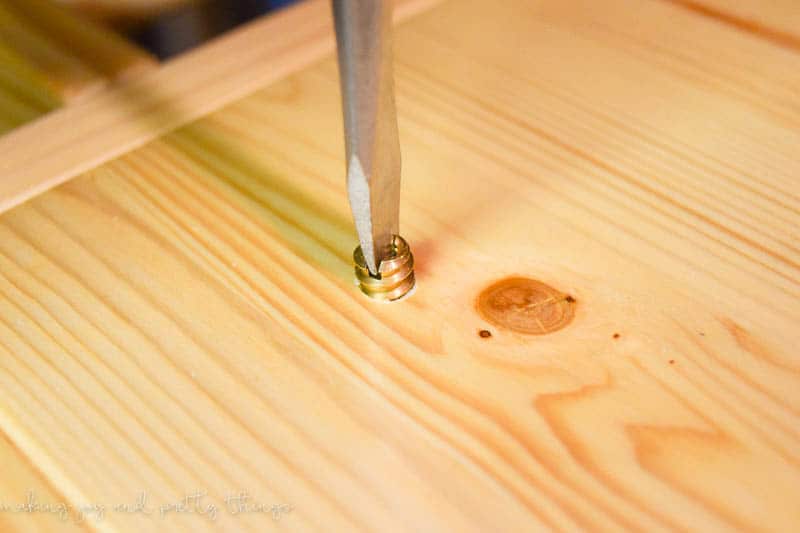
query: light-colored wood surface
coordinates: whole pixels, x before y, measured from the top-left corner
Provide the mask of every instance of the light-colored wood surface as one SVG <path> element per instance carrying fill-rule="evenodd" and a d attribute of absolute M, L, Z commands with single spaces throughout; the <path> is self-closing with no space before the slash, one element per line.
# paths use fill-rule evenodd
<path fill-rule="evenodd" d="M 129 74 L 149 62 L 148 56 L 128 45 L 120 44 L 121 39 L 76 20 L 70 15 L 46 3 L 3 1 L 0 5 L 0 134 L 4 133 L 47 114 L 79 94 L 107 82 L 125 71 Z M 0 531 L 49 531 L 57 525 L 60 531 L 86 530 L 86 526 L 70 521 L 66 501 L 42 469 L 47 466 L 35 464 L 0 430 L 0 462 L 3 474 L 0 478 Z M 87 52 L 86 43 L 90 43 L 98 49 L 79 61 L 77 53 Z M 45 511 L 33 512 L 38 504 L 57 503 Z M 98 65 L 103 67 L 96 71 L 86 65 Z"/>
<path fill-rule="evenodd" d="M 70 509 L 65 499 L 52 485 L 46 474 L 41 471 L 41 466 L 33 464 L 5 435 L 0 433 L 0 455 L 3 475 L 0 479 L 0 530 L 5 532 L 24 531 L 61 531 L 74 532 L 90 530 L 86 521 L 70 520 Z M 33 511 L 43 504 L 49 507 L 39 507 L 41 512 Z"/>
<path fill-rule="evenodd" d="M 142 74 L 131 81 L 101 92 L 50 114 L 45 121 L 39 121 L 0 137 L 0 212 L 138 146 L 312 63 L 333 50 L 334 42 L 329 2 L 322 0 L 311 0 L 280 11 L 167 63 L 160 69 Z M 434 4 L 439 0 L 397 0 L 394 20 L 402 20 Z"/>
<path fill-rule="evenodd" d="M 3 214 L 0 218 L 0 427 L 12 445 L 67 502 L 119 504 L 146 490 L 154 515 L 106 514 L 93 528 L 112 531 L 156 530 L 473 531 L 592 530 L 795 531 L 800 523 L 800 357 L 798 142 L 800 55 L 669 3 L 632 0 L 491 3 L 463 0 L 446 2 L 399 27 L 396 38 L 396 68 L 404 175 L 401 229 L 417 257 L 418 292 L 405 302 L 391 306 L 371 304 L 353 288 L 350 255 L 356 241 L 346 206 L 339 97 L 334 59 L 326 59 Z M 473 308 L 478 293 L 493 282 L 512 274 L 539 280 L 576 299 L 574 322 L 550 335 L 524 336 L 485 322 Z M 159 516 L 158 506 L 199 491 L 219 508 L 216 522 L 189 512 Z M 259 503 L 291 505 L 277 520 L 259 513 L 232 516 L 223 498 L 244 489 Z"/>

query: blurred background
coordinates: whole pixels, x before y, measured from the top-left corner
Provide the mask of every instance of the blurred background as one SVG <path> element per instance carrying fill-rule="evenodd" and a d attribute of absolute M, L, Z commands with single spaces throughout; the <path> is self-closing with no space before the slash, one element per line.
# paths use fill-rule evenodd
<path fill-rule="evenodd" d="M 287 6 L 297 0 L 58 0 L 63 4 L 98 23 L 109 27 L 145 48 L 161 59 L 166 59 L 193 47 L 231 28 L 274 10 Z"/>

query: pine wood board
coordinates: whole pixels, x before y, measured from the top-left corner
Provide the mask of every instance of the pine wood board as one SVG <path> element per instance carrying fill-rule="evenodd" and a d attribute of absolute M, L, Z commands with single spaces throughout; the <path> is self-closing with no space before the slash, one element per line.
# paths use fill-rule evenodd
<path fill-rule="evenodd" d="M 121 38 L 76 19 L 72 15 L 45 2 L 33 1 L 20 2 L 4 0 L 0 5 L 0 134 L 37 119 L 71 100 L 120 76 L 129 75 L 155 63 L 147 54 L 124 42 Z M 0 505 L 7 504 L 0 516 L 0 531 L 51 531 L 56 524 L 63 531 L 87 530 L 85 526 L 67 520 L 66 505 L 55 506 L 47 512 L 27 512 L 40 502 L 64 502 L 64 498 L 41 471 L 42 465 L 35 465 L 0 431 L 0 458 L 3 474 L 0 478 Z"/>
<path fill-rule="evenodd" d="M 96 529 L 125 531 L 143 528 L 318 531 L 755 530 L 792 531 L 800 522 L 795 496 L 800 488 L 800 363 L 796 350 L 800 312 L 797 174 L 799 55 L 668 3 L 633 0 L 488 3 L 448 1 L 398 27 L 396 69 L 404 174 L 401 229 L 417 257 L 418 292 L 400 305 L 369 303 L 353 288 L 350 255 L 355 244 L 344 192 L 344 163 L 335 61 L 330 57 L 7 212 L 0 219 L 0 426 L 8 439 L 68 502 L 127 502 L 145 489 L 153 506 L 202 489 L 221 508 L 217 522 L 190 513 L 163 518 L 108 514 Z M 575 298 L 575 318 L 565 329 L 543 336 L 520 335 L 486 322 L 474 308 L 475 298 L 488 284 L 511 275 L 535 278 Z M 263 515 L 231 516 L 222 509 L 225 494 L 246 489 L 259 503 L 292 505 L 277 521 Z"/>

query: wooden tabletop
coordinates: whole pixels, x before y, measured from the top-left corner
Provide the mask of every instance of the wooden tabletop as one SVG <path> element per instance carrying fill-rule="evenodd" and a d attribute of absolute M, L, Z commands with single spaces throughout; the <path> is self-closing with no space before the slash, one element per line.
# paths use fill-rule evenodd
<path fill-rule="evenodd" d="M 354 288 L 351 255 L 356 243 L 345 194 L 341 113 L 328 3 L 313 1 L 285 11 L 120 86 L 106 90 L 0 138 L 0 202 L 9 209 L 0 218 L 0 528 L 4 530 L 221 531 L 796 531 L 800 526 L 800 157 L 800 31 L 786 19 L 798 14 L 791 1 L 741 2 L 639 0 L 485 1 L 405 1 L 395 37 L 396 86 L 404 169 L 400 228 L 416 257 L 417 292 L 398 305 L 373 304 Z"/>

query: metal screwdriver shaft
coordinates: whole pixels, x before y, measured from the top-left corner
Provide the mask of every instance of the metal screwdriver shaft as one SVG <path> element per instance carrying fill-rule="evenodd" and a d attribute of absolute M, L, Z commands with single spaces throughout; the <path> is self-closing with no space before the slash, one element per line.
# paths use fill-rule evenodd
<path fill-rule="evenodd" d="M 360 243 L 354 252 L 355 272 L 361 291 L 372 299 L 388 302 L 398 300 L 411 292 L 415 285 L 414 258 L 406 242 L 398 235 L 401 162 L 391 63 L 391 0 L 333 0 L 339 60 L 346 143 L 348 195 Z"/>
<path fill-rule="evenodd" d="M 398 233 L 400 181 L 401 164 L 391 62 L 391 0 L 333 0 L 344 116 L 346 144 L 348 195 L 363 255 L 370 274 L 379 276 L 379 265 L 392 254 L 393 236 Z"/>

